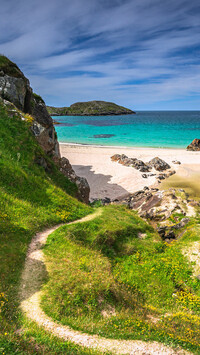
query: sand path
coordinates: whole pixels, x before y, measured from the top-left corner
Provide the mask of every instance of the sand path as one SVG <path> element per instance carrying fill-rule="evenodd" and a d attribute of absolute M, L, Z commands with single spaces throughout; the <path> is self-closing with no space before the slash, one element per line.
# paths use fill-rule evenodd
<path fill-rule="evenodd" d="M 41 295 L 42 295 L 41 289 L 46 271 L 44 255 L 41 249 L 44 245 L 49 235 L 60 226 L 56 226 L 38 234 L 33 238 L 28 250 L 27 256 L 23 273 L 22 274 L 20 292 L 21 305 L 20 307 L 27 317 L 54 335 L 67 341 L 70 341 L 82 346 L 89 348 L 96 349 L 103 352 L 111 352 L 115 354 L 160 355 L 190 354 L 189 352 L 182 350 L 176 350 L 157 342 L 134 341 L 109 339 L 94 335 L 89 335 L 79 331 L 75 331 L 69 327 L 55 322 L 44 313 L 40 306 Z M 80 223 L 91 220 L 101 214 L 101 209 L 99 209 L 93 214 L 78 220 L 68 224 Z"/>

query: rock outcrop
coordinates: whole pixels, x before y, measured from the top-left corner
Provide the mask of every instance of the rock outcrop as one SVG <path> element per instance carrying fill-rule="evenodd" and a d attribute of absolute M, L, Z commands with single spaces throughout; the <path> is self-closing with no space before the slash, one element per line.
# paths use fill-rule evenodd
<path fill-rule="evenodd" d="M 158 171 L 163 171 L 169 169 L 170 169 L 170 165 L 161 159 L 157 157 L 146 163 L 136 158 L 129 158 L 125 155 L 116 154 L 111 157 L 111 161 L 117 162 L 125 166 L 132 167 L 144 173 L 142 176 L 143 178 L 147 178 L 150 176 L 154 176 L 157 174 L 153 173 L 149 173 L 153 168 Z M 168 172 L 166 173 L 161 173 L 155 177 L 160 182 L 166 178 L 176 173 L 175 170 L 168 170 Z"/>
<path fill-rule="evenodd" d="M 26 113 L 31 113 L 31 104 L 32 90 L 30 86 L 29 80 L 28 80 L 17 66 L 17 65 L 12 62 L 7 58 L 3 56 L 0 56 L 0 96 L 5 99 L 13 103 L 17 108 Z"/>
<path fill-rule="evenodd" d="M 188 145 L 187 148 L 188 151 L 200 151 L 200 139 L 194 139 L 191 144 Z"/>
<path fill-rule="evenodd" d="M 120 155 L 118 154 L 116 154 L 111 157 L 111 160 L 119 163 L 125 166 L 132 167 L 142 172 L 149 172 L 151 169 L 151 167 L 143 162 L 144 161 L 139 160 L 136 158 L 129 158 L 125 155 L 124 154 Z"/>
<path fill-rule="evenodd" d="M 84 202 L 88 203 L 89 202 L 89 198 L 90 188 L 86 178 L 82 177 L 78 177 L 72 167 L 68 159 L 64 157 L 63 157 L 59 160 L 60 170 L 68 179 L 76 184 L 78 189 L 78 196 L 80 200 L 81 198 Z"/>
<path fill-rule="evenodd" d="M 58 108 L 50 106 L 47 106 L 48 112 L 53 116 L 89 116 L 110 115 L 118 115 L 131 114 L 135 114 L 135 112 L 122 106 L 120 106 L 114 103 L 103 101 L 90 101 L 86 102 L 78 102 L 73 104 L 69 107 L 62 107 Z"/>
<path fill-rule="evenodd" d="M 57 136 L 53 123 L 53 121 L 47 110 L 46 106 L 43 100 L 39 95 L 33 94 L 31 99 L 32 113 L 33 118 L 34 116 L 34 121 L 32 127 L 32 131 L 36 137 L 39 143 L 45 151 L 48 154 L 54 158 L 55 157 L 56 157 L 60 158 L 60 154 L 59 145 L 57 140 Z"/>
<path fill-rule="evenodd" d="M 44 102 L 40 96 L 33 93 L 28 80 L 17 66 L 17 65 L 4 56 L 0 56 L 0 96 L 4 99 L 14 104 L 17 108 L 23 112 L 31 115 L 34 119 L 32 126 L 32 131 L 36 137 L 39 143 L 46 153 L 51 156 L 55 156 L 60 157 L 59 147 L 55 130 L 52 119 L 47 110 Z"/>
<path fill-rule="evenodd" d="M 31 115 L 29 118 L 31 119 L 30 128 L 37 140 L 39 144 L 48 156 L 52 158 L 60 170 L 68 179 L 76 184 L 78 189 L 78 198 L 87 204 L 89 200 L 89 186 L 86 179 L 78 177 L 73 170 L 69 162 L 66 163 L 65 158 L 61 158 L 60 153 L 59 145 L 56 132 L 54 126 L 53 121 L 42 98 L 38 95 L 34 94 L 28 80 L 17 66 L 17 65 L 4 56 L 0 56 L 0 97 L 3 102 L 8 108 L 8 110 L 13 117 L 16 115 L 21 117 L 22 120 L 26 119 L 26 114 Z M 46 169 L 48 168 L 43 158 L 39 159 L 38 162 Z"/>
<path fill-rule="evenodd" d="M 158 228 L 158 232 L 162 238 L 168 241 L 176 238 L 176 231 L 184 227 L 190 221 L 189 218 L 183 218 L 175 223 L 169 219 L 174 213 L 182 215 L 192 216 L 196 216 L 196 208 L 200 205 L 198 201 L 191 200 L 185 192 L 185 191 L 181 189 L 177 190 L 173 189 L 165 190 L 160 191 L 159 189 L 155 188 L 150 188 L 146 187 L 142 190 L 138 191 L 131 195 L 127 198 L 122 201 L 115 201 L 112 203 L 119 204 L 124 204 L 131 209 L 137 210 L 140 217 L 151 220 L 154 225 L 157 224 Z"/>

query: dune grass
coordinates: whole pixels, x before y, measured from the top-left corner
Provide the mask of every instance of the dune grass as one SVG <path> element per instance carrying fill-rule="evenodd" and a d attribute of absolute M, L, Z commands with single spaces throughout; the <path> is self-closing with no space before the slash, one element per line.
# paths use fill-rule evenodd
<path fill-rule="evenodd" d="M 61 174 L 51 160 L 42 151 L 29 129 L 29 123 L 21 120 L 19 114 L 12 118 L 0 102 L 0 354 L 92 354 L 96 353 L 49 336 L 46 332 L 41 329 L 37 328 L 35 324 L 27 322 L 19 311 L 18 288 L 28 246 L 33 235 L 46 227 L 68 221 L 78 219 L 91 212 L 91 208 L 81 203 L 75 199 L 77 188 Z M 50 168 L 48 173 L 34 162 L 38 156 L 44 156 Z"/>
<path fill-rule="evenodd" d="M 42 306 L 45 312 L 55 320 L 88 333 L 114 338 L 156 340 L 169 344 L 180 345 L 196 353 L 200 351 L 199 345 L 200 341 L 199 331 L 200 319 L 200 283 L 197 279 L 192 277 L 192 268 L 185 256 L 181 253 L 182 247 L 179 241 L 168 244 L 163 242 L 151 226 L 138 217 L 136 213 L 127 209 L 123 206 L 110 206 L 104 208 L 102 216 L 98 217 L 93 221 L 62 227 L 49 236 L 47 243 L 44 249 L 49 273 L 49 278 L 43 290 Z"/>

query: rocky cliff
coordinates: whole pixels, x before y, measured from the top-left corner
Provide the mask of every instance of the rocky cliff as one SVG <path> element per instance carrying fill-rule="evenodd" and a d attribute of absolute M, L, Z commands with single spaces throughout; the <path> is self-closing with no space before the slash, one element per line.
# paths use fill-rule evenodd
<path fill-rule="evenodd" d="M 135 112 L 131 110 L 124 107 L 118 105 L 114 103 L 102 101 L 91 101 L 87 102 L 80 102 L 72 104 L 70 107 L 64 107 L 58 108 L 50 106 L 47 106 L 48 112 L 53 116 L 61 116 L 65 115 L 68 116 L 91 116 L 112 115 L 113 115 L 135 114 Z"/>
<path fill-rule="evenodd" d="M 10 102 L 14 105 L 12 111 L 19 110 L 23 113 L 31 115 L 31 130 L 40 145 L 43 149 L 54 161 L 54 162 L 66 177 L 77 185 L 78 189 L 78 195 L 79 199 L 87 203 L 89 200 L 89 186 L 86 179 L 78 177 L 73 170 L 69 162 L 66 164 L 65 158 L 61 158 L 60 153 L 59 144 L 57 140 L 57 135 L 53 123 L 53 121 L 42 98 L 38 95 L 33 93 L 29 81 L 15 63 L 11 62 L 6 56 L 0 56 L 0 98 L 3 99 L 4 105 Z M 26 119 L 26 116 L 22 115 L 22 119 Z"/>

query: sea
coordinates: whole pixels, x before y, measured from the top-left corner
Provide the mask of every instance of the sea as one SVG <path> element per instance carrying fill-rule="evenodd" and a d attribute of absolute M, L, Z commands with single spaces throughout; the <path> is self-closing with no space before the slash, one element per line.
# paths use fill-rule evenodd
<path fill-rule="evenodd" d="M 89 145 L 108 146 L 135 147 L 180 148 L 185 148 L 196 138 L 200 138 L 200 111 L 140 111 L 135 114 L 130 115 L 110 116 L 58 116 L 52 118 L 60 123 L 55 126 L 60 143 L 73 143 Z"/>

